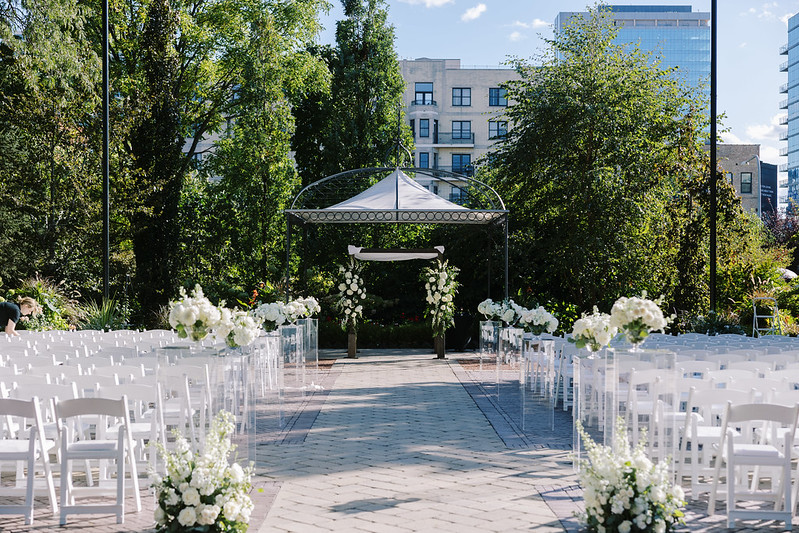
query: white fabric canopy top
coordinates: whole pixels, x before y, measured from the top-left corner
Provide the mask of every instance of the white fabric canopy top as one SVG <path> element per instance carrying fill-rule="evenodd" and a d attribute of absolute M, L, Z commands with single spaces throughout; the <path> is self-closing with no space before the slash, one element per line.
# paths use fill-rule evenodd
<path fill-rule="evenodd" d="M 470 209 L 447 200 L 428 190 L 398 168 L 379 182 L 351 198 L 322 209 L 290 209 L 286 212 L 306 222 L 317 223 L 379 223 L 379 222 L 484 224 L 489 223 L 502 217 L 507 211 L 486 209 Z"/>
<path fill-rule="evenodd" d="M 415 250 L 411 249 L 405 250 L 372 250 L 349 245 L 348 250 L 349 254 L 360 260 L 383 261 L 401 261 L 415 259 L 423 259 L 430 260 L 441 256 L 444 252 L 444 246 L 437 246 L 430 250 Z"/>

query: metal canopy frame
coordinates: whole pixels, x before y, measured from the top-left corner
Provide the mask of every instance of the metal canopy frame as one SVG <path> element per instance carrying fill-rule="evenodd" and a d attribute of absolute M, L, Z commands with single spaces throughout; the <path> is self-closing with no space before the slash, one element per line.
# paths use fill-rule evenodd
<path fill-rule="evenodd" d="M 482 225 L 502 225 L 504 230 L 504 298 L 508 298 L 508 212 L 499 194 L 490 186 L 471 177 L 445 170 L 413 167 L 371 167 L 346 171 L 323 178 L 306 186 L 294 198 L 289 209 L 284 210 L 287 217 L 286 240 L 286 277 L 287 297 L 289 289 L 292 225 L 319 224 L 353 224 L 376 223 Z M 460 193 L 457 202 L 459 209 L 329 209 L 329 207 L 352 198 L 368 189 L 398 169 L 421 184 L 426 183 L 429 190 L 440 184 L 447 184 L 458 189 Z"/>

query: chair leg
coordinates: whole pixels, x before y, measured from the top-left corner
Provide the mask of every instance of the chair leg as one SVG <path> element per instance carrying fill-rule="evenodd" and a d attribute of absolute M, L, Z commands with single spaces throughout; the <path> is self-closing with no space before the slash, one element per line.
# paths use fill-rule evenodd
<path fill-rule="evenodd" d="M 26 508 L 25 521 L 25 525 L 30 525 L 33 523 L 34 513 L 34 479 L 35 463 L 34 458 L 31 454 L 28 459 L 28 470 L 26 482 L 26 495 L 25 504 Z"/>
<path fill-rule="evenodd" d="M 62 452 L 61 468 L 60 491 L 60 497 L 61 507 L 59 525 L 65 525 L 67 515 L 65 506 L 70 505 L 69 498 L 70 496 L 68 488 L 71 482 L 71 475 L 69 472 L 69 460 L 65 458 L 65 454 Z"/>
<path fill-rule="evenodd" d="M 735 489 L 736 485 L 735 476 L 735 469 L 734 462 L 732 459 L 732 454 L 729 454 L 727 461 L 727 513 L 728 517 L 727 524 L 727 528 L 733 528 L 735 521 L 733 514 L 735 507 Z"/>
<path fill-rule="evenodd" d="M 124 523 L 125 492 L 125 456 L 118 458 L 117 467 L 117 523 L 120 524 Z"/>

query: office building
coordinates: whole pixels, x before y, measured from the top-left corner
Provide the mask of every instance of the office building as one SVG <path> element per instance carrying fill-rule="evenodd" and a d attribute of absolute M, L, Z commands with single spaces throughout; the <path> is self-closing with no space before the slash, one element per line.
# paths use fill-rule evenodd
<path fill-rule="evenodd" d="M 787 99 L 783 100 L 780 105 L 781 109 L 787 110 L 787 115 L 781 119 L 781 124 L 787 125 L 787 132 L 781 133 L 781 140 L 787 141 L 787 146 L 781 149 L 780 155 L 787 156 L 787 163 L 781 166 L 780 170 L 787 171 L 787 193 L 788 211 L 794 214 L 798 214 L 799 202 L 799 13 L 788 20 L 788 43 L 781 48 L 780 53 L 787 56 L 787 60 L 781 64 L 780 71 L 788 73 L 788 82 L 779 89 L 781 93 L 787 94 Z"/>
<path fill-rule="evenodd" d="M 709 98 L 710 52 L 710 12 L 693 12 L 690 5 L 605 5 L 618 31 L 615 44 L 637 44 L 642 51 L 650 52 L 661 61 L 660 66 L 665 69 L 676 67 L 676 74 L 691 86 L 702 87 L 707 98 Z M 586 12 L 562 12 L 557 15 L 554 25 L 555 32 L 560 31 L 567 26 L 575 15 L 587 16 Z"/>

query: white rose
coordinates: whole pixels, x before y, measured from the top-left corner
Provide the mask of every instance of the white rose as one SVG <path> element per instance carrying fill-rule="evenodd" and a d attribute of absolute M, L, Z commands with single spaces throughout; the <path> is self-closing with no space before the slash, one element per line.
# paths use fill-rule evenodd
<path fill-rule="evenodd" d="M 188 490 L 184 491 L 182 499 L 187 505 L 192 506 L 197 506 L 200 502 L 200 495 L 197 489 L 191 486 Z"/>
<path fill-rule="evenodd" d="M 340 291 L 344 292 L 342 291 L 346 290 L 346 285 L 344 283 L 340 283 L 338 287 L 339 291 Z"/>
<path fill-rule="evenodd" d="M 158 525 L 162 525 L 166 523 L 166 519 L 167 515 L 161 506 L 157 505 L 154 512 L 154 519 Z"/>
<path fill-rule="evenodd" d="M 191 527 L 196 523 L 197 517 L 196 512 L 194 507 L 186 507 L 179 512 L 178 518 L 178 522 L 182 525 L 187 527 Z"/>
<path fill-rule="evenodd" d="M 197 509 L 197 523 L 201 525 L 213 525 L 215 522 L 221 510 L 219 506 L 213 505 L 200 505 Z"/>
<path fill-rule="evenodd" d="M 243 482 L 245 478 L 245 474 L 241 466 L 237 463 L 233 463 L 229 469 L 230 477 L 234 483 L 239 483 Z"/>
<path fill-rule="evenodd" d="M 229 500 L 224 504 L 223 509 L 224 515 L 226 519 L 232 521 L 236 521 L 240 514 L 241 508 L 237 501 L 233 500 Z"/>

